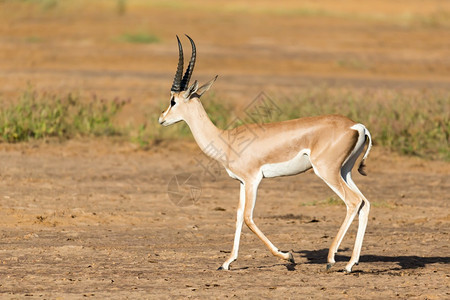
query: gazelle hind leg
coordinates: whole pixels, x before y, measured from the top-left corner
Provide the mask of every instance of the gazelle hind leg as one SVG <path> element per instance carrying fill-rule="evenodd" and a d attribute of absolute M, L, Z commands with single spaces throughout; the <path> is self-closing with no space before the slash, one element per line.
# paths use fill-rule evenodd
<path fill-rule="evenodd" d="M 253 220 L 253 212 L 255 205 L 257 194 L 257 190 L 259 183 L 262 178 L 262 175 L 260 179 L 250 184 L 246 185 L 246 189 L 245 193 L 246 197 L 244 215 L 244 221 L 251 231 L 256 234 L 263 243 L 264 243 L 274 256 L 276 256 L 285 260 L 289 260 L 292 263 L 294 263 L 294 259 L 292 254 L 288 252 L 283 252 L 273 245 L 272 243 L 262 232 L 256 225 Z"/>
<path fill-rule="evenodd" d="M 327 258 L 327 269 L 330 269 L 335 263 L 335 256 L 342 241 L 357 213 L 357 208 L 353 205 L 351 206 L 347 206 L 347 211 L 346 216 L 337 234 L 330 247 L 329 252 Z"/>
<path fill-rule="evenodd" d="M 322 170 L 313 165 L 314 172 L 343 200 L 347 208 L 346 216 L 339 230 L 330 247 L 327 259 L 327 269 L 330 269 L 335 263 L 335 255 L 345 235 L 359 210 L 362 201 L 358 194 L 346 184 L 344 180 L 341 176 L 338 168 L 334 171 L 324 169 Z"/>
<path fill-rule="evenodd" d="M 351 258 L 349 262 L 345 268 L 347 272 L 351 272 L 353 266 L 359 262 L 360 255 L 364 236 L 368 221 L 368 216 L 370 209 L 370 203 L 360 191 L 352 179 L 351 171 L 357 159 L 362 152 L 364 148 L 365 140 L 365 135 L 361 134 L 359 139 L 356 145 L 354 150 L 346 161 L 341 169 L 341 175 L 345 183 L 353 192 L 357 194 L 359 198 L 362 202 L 358 207 L 358 228 L 357 235 L 353 251 Z"/>
<path fill-rule="evenodd" d="M 370 205 L 368 201 L 364 200 L 359 210 L 358 216 L 359 222 L 356 240 L 351 258 L 345 268 L 346 272 L 351 273 L 353 266 L 359 262 L 360 255 L 364 236 L 368 221 L 368 216 L 370 209 Z"/>
<path fill-rule="evenodd" d="M 370 203 L 365 197 L 359 190 L 356 185 L 352 180 L 350 170 L 342 177 L 345 178 L 345 182 L 354 192 L 358 194 L 362 202 L 358 210 L 358 229 L 355 243 L 353 251 L 351 258 L 349 262 L 345 268 L 347 272 L 351 272 L 353 266 L 359 262 L 360 255 L 364 236 L 368 221 L 368 217 L 370 209 Z"/>

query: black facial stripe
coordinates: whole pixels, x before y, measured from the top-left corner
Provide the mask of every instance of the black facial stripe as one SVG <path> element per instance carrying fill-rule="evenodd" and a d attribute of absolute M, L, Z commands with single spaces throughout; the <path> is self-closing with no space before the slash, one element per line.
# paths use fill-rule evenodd
<path fill-rule="evenodd" d="M 174 99 L 175 98 L 172 98 L 170 103 L 171 107 L 175 105 L 176 103 Z"/>

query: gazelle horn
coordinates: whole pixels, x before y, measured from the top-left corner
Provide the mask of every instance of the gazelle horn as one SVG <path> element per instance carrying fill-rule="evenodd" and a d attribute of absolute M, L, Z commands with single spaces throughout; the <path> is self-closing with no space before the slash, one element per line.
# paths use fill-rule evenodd
<path fill-rule="evenodd" d="M 171 90 L 171 91 L 176 92 L 180 92 L 181 90 L 181 81 L 182 77 L 183 67 L 184 62 L 182 45 L 181 44 L 178 35 L 177 37 L 179 52 L 179 59 L 176 73 L 174 78 L 173 83 Z"/>
<path fill-rule="evenodd" d="M 181 81 L 181 91 L 186 91 L 188 88 L 189 82 L 195 65 L 196 57 L 196 47 L 194 42 L 187 34 L 186 37 L 190 40 L 192 48 L 192 53 L 190 61 L 182 80 Z"/>

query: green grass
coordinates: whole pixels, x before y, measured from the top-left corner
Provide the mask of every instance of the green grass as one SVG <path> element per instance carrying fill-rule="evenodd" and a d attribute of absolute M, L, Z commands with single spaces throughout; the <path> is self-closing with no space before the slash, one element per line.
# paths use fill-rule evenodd
<path fill-rule="evenodd" d="M 15 1 L 16 2 L 28 3 L 30 4 L 39 6 L 43 11 L 45 11 L 53 9 L 57 7 L 60 1 L 61 0 L 8 0 L 11 2 Z"/>
<path fill-rule="evenodd" d="M 3 104 L 0 113 L 0 141 L 12 143 L 27 141 L 34 139 L 41 139 L 53 137 L 64 139 L 68 139 L 77 136 L 109 136 L 121 134 L 122 129 L 116 127 L 112 121 L 114 117 L 119 111 L 125 102 L 99 100 L 95 98 L 90 101 L 83 102 L 77 96 L 70 94 L 64 97 L 47 94 L 38 94 L 30 89 L 23 94 L 18 101 L 12 104 L 8 105 Z"/>
<path fill-rule="evenodd" d="M 127 0 L 117 0 L 116 8 L 118 15 L 125 15 L 127 8 Z"/>
<path fill-rule="evenodd" d="M 162 140 L 179 139 L 188 139 L 192 138 L 191 131 L 185 122 L 180 122 L 174 125 L 166 127 L 161 126 L 158 122 L 158 119 L 161 111 L 167 108 L 168 102 L 166 103 L 161 103 L 158 109 L 156 109 L 146 115 L 146 122 L 138 126 L 137 131 L 136 129 L 132 130 L 131 135 L 132 141 L 138 144 L 144 149 L 148 149 L 159 144 Z M 212 92 L 209 98 L 205 97 L 205 101 L 202 102 L 207 113 L 215 125 L 220 128 L 226 128 L 232 120 L 234 113 L 231 104 L 219 100 Z"/>
<path fill-rule="evenodd" d="M 301 206 L 345 206 L 345 204 L 340 198 L 332 196 L 322 200 L 316 200 L 308 202 L 301 203 Z M 395 204 L 386 202 L 384 201 L 379 202 L 381 201 L 375 202 L 371 202 L 370 203 L 372 207 L 381 208 L 395 208 L 396 206 Z"/>
<path fill-rule="evenodd" d="M 167 0 L 163 1 L 152 1 L 146 2 L 147 6 L 152 7 L 183 11 L 195 10 L 211 14 L 234 14 L 244 16 L 255 14 L 270 16 L 278 16 L 292 18 L 329 18 L 361 22 L 362 23 L 376 23 L 397 26 L 404 28 L 450 28 L 450 12 L 442 8 L 435 8 L 435 10 L 424 12 L 415 12 L 411 13 L 407 11 L 395 13 L 384 13 L 379 11 L 367 12 L 349 11 L 344 8 L 341 10 L 331 9 L 325 5 L 317 4 L 296 3 L 287 7 L 279 6 L 273 4 L 255 3 L 249 2 L 249 4 L 234 2 L 218 5 L 214 2 L 206 3 L 191 2 L 175 0 Z"/>
<path fill-rule="evenodd" d="M 194 2 L 175 0 L 155 0 L 151 1 L 137 0 L 132 1 L 126 0 L 93 1 L 77 0 L 0 0 L 0 2 L 10 2 L 27 3 L 37 7 L 44 11 L 58 10 L 65 13 L 69 12 L 77 11 L 84 7 L 93 6 L 97 7 L 103 12 L 115 12 L 120 16 L 124 15 L 133 8 L 137 7 L 147 9 L 151 8 L 168 10 L 173 11 L 195 11 L 210 14 L 221 15 L 228 14 L 240 15 L 243 19 L 253 14 L 264 15 L 268 17 L 277 16 L 292 18 L 329 18 L 354 21 L 368 23 L 368 22 L 389 25 L 398 26 L 402 28 L 439 28 L 446 29 L 450 28 L 450 12 L 444 7 L 437 6 L 434 10 L 415 11 L 414 9 L 410 13 L 406 8 L 404 12 L 384 12 L 375 10 L 370 12 L 357 11 L 351 11 L 344 9 L 332 9 L 324 4 L 316 3 L 294 3 L 288 6 L 278 5 L 271 3 L 256 3 L 250 2 L 247 4 L 233 1 L 229 3 L 202 2 L 194 1 Z"/>
<path fill-rule="evenodd" d="M 27 43 L 33 44 L 36 43 L 40 43 L 44 40 L 41 37 L 37 36 L 31 36 L 27 37 L 23 40 Z"/>
<path fill-rule="evenodd" d="M 355 58 L 351 59 L 341 59 L 336 61 L 336 65 L 340 67 L 340 68 L 352 70 L 367 70 L 371 68 L 364 62 L 358 59 L 353 59 Z"/>
<path fill-rule="evenodd" d="M 121 41 L 129 43 L 144 44 L 149 44 L 156 43 L 160 42 L 160 38 L 153 34 L 151 34 L 143 32 L 140 32 L 136 33 L 126 33 L 119 36 L 118 40 Z"/>
<path fill-rule="evenodd" d="M 303 95 L 281 101 L 280 108 L 284 113 L 277 119 L 282 120 L 324 114 L 341 114 L 347 116 L 353 120 L 365 124 L 371 133 L 375 145 L 379 145 L 402 154 L 417 156 L 430 159 L 440 159 L 450 161 L 450 151 L 449 147 L 450 141 L 450 95 L 428 92 L 409 94 L 398 92 L 367 92 L 359 93 L 346 90 L 330 92 L 325 89 L 317 89 Z"/>
<path fill-rule="evenodd" d="M 308 89 L 298 95 L 271 97 L 272 102 L 276 103 L 278 111 L 269 118 L 265 117 L 263 122 L 273 122 L 309 116 L 328 114 L 341 114 L 366 125 L 372 135 L 374 145 L 383 147 L 402 154 L 416 156 L 427 159 L 450 161 L 450 93 L 429 92 L 404 93 L 396 91 L 381 91 L 334 90 L 322 87 Z M 11 101 L 12 105 L 2 105 L 0 112 L 0 138 L 2 142 L 17 142 L 52 137 L 66 139 L 78 136 L 104 136 L 119 135 L 134 142 L 144 149 L 150 149 L 164 140 L 177 139 L 193 139 L 190 130 L 184 122 L 167 127 L 160 126 L 157 121 L 161 110 L 166 108 L 168 103 L 162 103 L 158 109 L 153 109 L 146 114 L 146 122 L 133 126 L 119 126 L 114 123 L 114 118 L 126 102 L 99 100 L 95 98 L 87 101 L 73 94 L 62 96 L 38 93 L 28 90 L 16 101 Z M 225 100 L 211 94 L 204 97 L 202 101 L 213 122 L 220 128 L 230 128 L 240 124 L 253 122 L 242 112 Z M 258 103 L 253 103 L 249 109 L 254 109 Z M 236 117 L 240 117 L 241 122 L 236 122 Z"/>
<path fill-rule="evenodd" d="M 270 121 L 274 122 L 303 117 L 327 114 L 339 114 L 344 115 L 357 122 L 363 123 L 370 130 L 374 144 L 402 154 L 417 156 L 427 159 L 434 159 L 450 161 L 450 95 L 446 93 L 425 92 L 415 93 L 405 93 L 393 91 L 372 91 L 360 92 L 349 90 L 332 90 L 325 88 L 308 89 L 300 95 L 286 97 L 272 98 L 280 110 L 280 114 L 274 114 Z M 251 123 L 244 113 L 236 111 L 223 100 L 212 97 L 206 97 L 203 101 L 206 110 L 215 124 L 221 128 L 226 128 L 228 124 L 238 124 L 233 122 L 236 116 L 240 116 L 246 122 Z M 148 139 L 159 141 L 163 139 L 191 137 L 189 131 L 185 124 L 177 124 L 170 127 L 162 127 L 157 124 L 158 112 L 147 116 L 151 125 L 146 127 L 145 134 Z M 160 106 L 165 108 L 167 103 Z"/>
<path fill-rule="evenodd" d="M 346 204 L 339 198 L 333 197 L 331 196 L 326 199 L 318 201 L 318 200 L 302 203 L 301 206 L 342 206 Z"/>

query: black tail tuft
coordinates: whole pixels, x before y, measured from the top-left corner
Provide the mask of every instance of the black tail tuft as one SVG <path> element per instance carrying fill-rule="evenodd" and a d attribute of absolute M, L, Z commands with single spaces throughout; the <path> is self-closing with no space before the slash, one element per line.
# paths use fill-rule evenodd
<path fill-rule="evenodd" d="M 358 172 L 362 175 L 365 176 L 367 176 L 367 173 L 365 171 L 366 164 L 365 166 L 364 161 L 361 161 L 361 162 L 358 168 Z"/>

